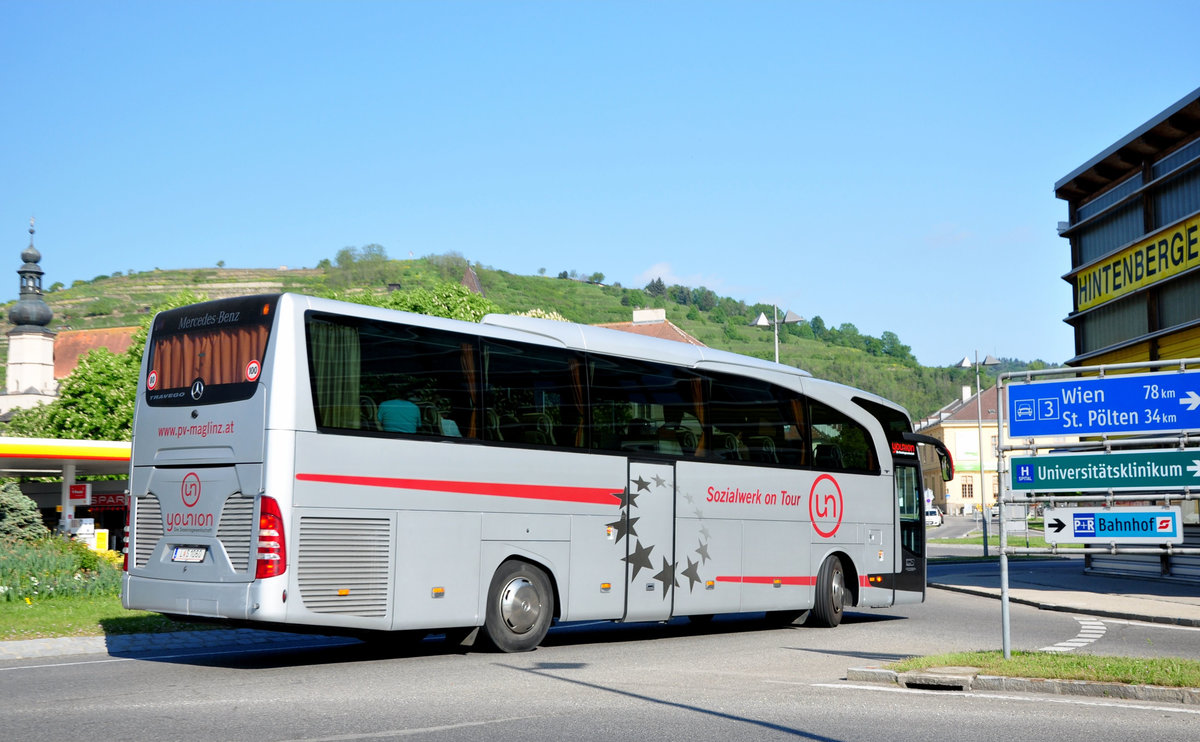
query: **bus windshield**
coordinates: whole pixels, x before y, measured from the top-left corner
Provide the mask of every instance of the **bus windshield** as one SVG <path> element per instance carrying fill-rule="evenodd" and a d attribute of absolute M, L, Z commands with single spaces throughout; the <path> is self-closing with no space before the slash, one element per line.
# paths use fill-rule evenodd
<path fill-rule="evenodd" d="M 147 350 L 146 402 L 154 406 L 209 404 L 245 399 L 253 395 L 260 375 L 277 297 L 256 296 L 201 304 L 163 312 L 156 316 Z"/>

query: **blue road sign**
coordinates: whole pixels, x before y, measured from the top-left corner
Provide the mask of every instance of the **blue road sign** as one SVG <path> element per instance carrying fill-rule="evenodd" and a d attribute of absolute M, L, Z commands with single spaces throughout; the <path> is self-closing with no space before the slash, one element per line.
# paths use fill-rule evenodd
<path fill-rule="evenodd" d="M 1189 371 L 1079 378 L 1044 382 L 1010 383 L 1007 387 L 1009 435 L 1013 438 L 1067 435 L 1089 435 L 1105 433 L 1137 433 L 1200 429 L 1200 374 Z"/>
<path fill-rule="evenodd" d="M 1116 507 L 1109 509 L 1072 508 L 1047 509 L 1044 514 L 1045 540 L 1049 543 L 1179 544 L 1183 542 L 1181 511 L 1180 507 L 1157 508 Z"/>

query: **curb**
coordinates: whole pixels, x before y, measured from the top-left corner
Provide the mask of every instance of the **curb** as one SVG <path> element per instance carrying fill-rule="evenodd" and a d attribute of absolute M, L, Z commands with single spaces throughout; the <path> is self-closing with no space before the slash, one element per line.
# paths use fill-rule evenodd
<path fill-rule="evenodd" d="M 1200 705 L 1200 688 L 1182 688 L 1089 681 L 1044 679 L 981 675 L 975 668 L 947 667 L 901 673 L 881 668 L 852 668 L 847 671 L 847 681 L 891 684 L 906 688 L 919 689 L 974 691 L 998 691 L 1038 693 L 1191 705 Z"/>
<path fill-rule="evenodd" d="M 1102 608 L 1059 605 L 1012 596 L 1011 589 L 1008 598 L 1009 602 L 1034 607 L 1042 610 L 1069 613 L 1082 613 L 1100 617 L 1160 624 L 1194 627 L 1200 627 L 1200 619 L 1181 617 L 1152 616 L 1124 611 L 1107 610 Z M 998 588 L 979 588 L 928 582 L 928 587 L 971 595 L 1001 599 Z"/>

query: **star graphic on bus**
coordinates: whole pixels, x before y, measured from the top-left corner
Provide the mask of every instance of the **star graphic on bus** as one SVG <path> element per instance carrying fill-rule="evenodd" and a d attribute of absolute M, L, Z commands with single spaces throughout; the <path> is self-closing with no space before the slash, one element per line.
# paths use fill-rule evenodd
<path fill-rule="evenodd" d="M 661 488 L 667 486 L 667 481 L 662 477 L 658 475 L 654 475 L 651 480 L 654 482 L 655 486 Z"/>
<path fill-rule="evenodd" d="M 700 540 L 699 545 L 699 548 L 694 551 L 700 556 L 701 563 L 706 563 L 711 558 L 708 552 L 708 544 Z"/>
<path fill-rule="evenodd" d="M 702 581 L 698 574 L 699 562 L 693 562 L 689 557 L 687 560 L 688 564 L 687 568 L 681 574 L 689 579 L 689 593 L 693 590 L 695 583 Z"/>
<path fill-rule="evenodd" d="M 632 484 L 636 484 L 638 488 L 638 492 L 645 491 L 649 491 L 649 485 L 650 483 L 645 480 L 639 475 L 638 479 L 634 480 L 630 480 Z"/>
<path fill-rule="evenodd" d="M 634 568 L 630 580 L 635 579 L 642 568 L 649 570 L 653 568 L 650 556 L 654 546 L 643 547 L 639 539 L 633 552 L 622 559 Z"/>
<path fill-rule="evenodd" d="M 670 587 L 679 587 L 674 573 L 678 563 L 671 563 L 663 556 L 663 569 L 653 577 L 663 583 L 663 597 L 665 598 Z"/>
<path fill-rule="evenodd" d="M 640 518 L 636 517 L 630 518 L 627 514 L 623 514 L 620 519 L 606 525 L 616 530 L 616 542 L 619 543 L 622 538 L 627 535 L 635 537 L 638 535 L 634 527 L 636 523 Z"/>
<path fill-rule="evenodd" d="M 623 509 L 630 507 L 637 507 L 636 501 L 638 494 L 631 491 L 627 491 L 622 493 L 616 493 L 616 495 L 620 500 L 620 505 Z"/>

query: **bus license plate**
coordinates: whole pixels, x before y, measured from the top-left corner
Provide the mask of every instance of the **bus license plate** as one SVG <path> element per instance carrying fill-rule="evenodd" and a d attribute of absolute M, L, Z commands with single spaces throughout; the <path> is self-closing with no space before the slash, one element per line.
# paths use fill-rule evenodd
<path fill-rule="evenodd" d="M 175 547 L 173 551 L 172 562 L 179 562 L 198 563 L 203 562 L 207 552 L 207 547 Z"/>

